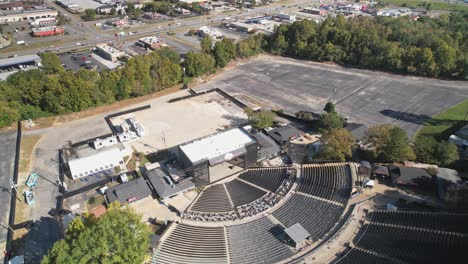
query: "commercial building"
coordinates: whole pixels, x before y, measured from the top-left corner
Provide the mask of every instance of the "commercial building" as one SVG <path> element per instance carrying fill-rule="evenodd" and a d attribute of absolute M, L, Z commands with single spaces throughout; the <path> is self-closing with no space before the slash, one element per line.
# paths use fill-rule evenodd
<path fill-rule="evenodd" d="M 159 38 L 155 36 L 151 36 L 149 37 L 145 37 L 138 40 L 137 45 L 153 50 L 159 49 L 159 48 L 167 46 L 167 44 L 166 44 L 159 39 Z"/>
<path fill-rule="evenodd" d="M 95 53 L 105 59 L 113 62 L 117 61 L 119 57 L 125 56 L 125 52 L 122 51 L 111 46 L 107 44 L 98 44 L 100 45 L 96 45 Z"/>
<path fill-rule="evenodd" d="M 49 27 L 33 28 L 32 31 L 32 35 L 35 37 L 44 37 L 58 35 L 64 34 L 64 32 L 65 32 L 63 28 L 60 28 L 55 26 L 51 26 Z"/>
<path fill-rule="evenodd" d="M 134 202 L 147 197 L 151 195 L 150 189 L 146 181 L 143 177 L 140 177 L 135 179 L 128 182 L 117 185 L 109 188 L 105 191 L 106 197 L 106 203 L 110 204 L 116 201 L 119 201 L 121 205 Z"/>
<path fill-rule="evenodd" d="M 37 19 L 35 20 L 30 22 L 31 27 L 32 26 L 39 27 L 43 27 L 55 25 L 57 23 L 57 19 L 54 17 L 50 17 L 48 18 L 43 18 Z"/>
<path fill-rule="evenodd" d="M 278 144 L 282 145 L 291 140 L 299 137 L 302 133 L 303 132 L 294 127 L 290 125 L 286 125 L 286 126 L 277 127 L 269 130 L 267 131 L 268 135 L 274 139 Z"/>
<path fill-rule="evenodd" d="M 315 15 L 319 15 L 322 16 L 327 14 L 327 11 L 326 10 L 322 10 L 322 9 L 306 7 L 306 8 L 303 9 L 302 12 Z"/>
<path fill-rule="evenodd" d="M 0 59 L 0 69 L 8 68 L 13 67 L 17 67 L 21 65 L 29 65 L 40 66 L 41 58 L 36 54 L 31 54 L 29 55 L 24 55 L 11 58 Z"/>
<path fill-rule="evenodd" d="M 23 10 L 15 12 L 10 12 L 4 11 L 0 12 L 0 24 L 5 24 L 22 21 L 33 20 L 42 18 L 46 18 L 57 17 L 59 13 L 55 10 L 49 9 L 33 9 L 31 10 Z"/>
<path fill-rule="evenodd" d="M 117 144 L 110 147 L 105 147 L 98 150 L 92 148 L 87 145 L 74 147 L 70 146 L 63 149 L 63 154 L 64 158 L 67 162 L 68 171 L 72 179 L 76 179 L 92 175 L 104 171 L 112 171 L 116 166 L 120 169 L 124 169 L 124 164 L 123 157 L 131 154 L 122 144 Z"/>
<path fill-rule="evenodd" d="M 229 24 L 229 26 L 237 29 L 238 31 L 243 32 L 249 33 L 255 30 L 256 28 L 257 27 L 253 24 L 250 24 L 242 22 L 233 22 Z"/>
<path fill-rule="evenodd" d="M 179 181 L 177 181 L 168 173 L 158 166 L 155 167 L 147 166 L 143 168 L 142 167 L 141 171 L 148 180 L 152 189 L 154 190 L 158 197 L 164 201 L 168 201 L 173 197 L 195 187 L 195 184 L 190 180 L 191 178 Z"/>
<path fill-rule="evenodd" d="M 249 136 L 247 132 L 239 128 L 229 130 L 208 136 L 179 146 L 179 160 L 186 169 L 188 175 L 193 177 L 196 186 L 202 186 L 211 182 L 210 175 L 210 169 L 215 166 L 225 162 L 229 162 L 243 168 L 249 167 L 255 164 L 257 160 L 257 144 L 255 140 Z"/>

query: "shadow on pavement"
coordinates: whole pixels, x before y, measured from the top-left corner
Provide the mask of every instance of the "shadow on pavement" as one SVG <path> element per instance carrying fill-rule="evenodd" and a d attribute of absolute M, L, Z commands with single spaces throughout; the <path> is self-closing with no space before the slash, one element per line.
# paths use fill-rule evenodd
<path fill-rule="evenodd" d="M 41 217 L 40 220 L 34 222 L 29 231 L 26 235 L 13 241 L 14 244 L 19 246 L 20 248 L 15 250 L 13 253 L 15 255 L 25 255 L 25 263 L 39 263 L 56 241 L 60 239 L 60 227 L 58 222 L 55 218 L 49 217 Z"/>

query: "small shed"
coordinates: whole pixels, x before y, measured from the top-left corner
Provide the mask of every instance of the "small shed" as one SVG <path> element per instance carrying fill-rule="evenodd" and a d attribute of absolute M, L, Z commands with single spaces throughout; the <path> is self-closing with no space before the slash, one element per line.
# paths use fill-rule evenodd
<path fill-rule="evenodd" d="M 377 165 L 373 165 L 372 168 L 372 176 L 373 178 L 380 177 L 385 178 L 390 176 L 390 174 L 387 166 Z"/>
<path fill-rule="evenodd" d="M 367 161 L 363 161 L 365 160 L 361 161 L 359 166 L 358 168 L 359 174 L 363 175 L 370 176 L 371 170 L 372 172 L 372 167 L 370 163 Z"/>
<path fill-rule="evenodd" d="M 311 236 L 310 235 L 307 230 L 304 229 L 300 223 L 297 223 L 289 227 L 284 230 L 288 237 L 290 238 L 296 249 L 297 250 L 304 247 L 306 244 L 307 238 Z"/>

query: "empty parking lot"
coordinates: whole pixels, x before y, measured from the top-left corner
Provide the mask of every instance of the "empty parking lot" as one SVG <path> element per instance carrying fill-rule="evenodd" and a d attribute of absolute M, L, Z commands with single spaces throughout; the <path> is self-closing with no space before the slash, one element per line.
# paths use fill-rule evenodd
<path fill-rule="evenodd" d="M 330 65 L 271 56 L 260 56 L 252 60 L 220 75 L 205 84 L 199 86 L 194 90 L 199 90 L 218 87 L 234 95 L 244 95 L 253 97 L 276 109 L 282 109 L 292 112 L 303 110 L 321 112 L 327 100 L 337 103 L 337 110 L 352 121 L 370 125 L 385 123 L 393 123 L 403 128 L 412 136 L 420 126 L 432 116 L 447 108 L 468 98 L 468 86 L 466 82 L 458 81 L 445 81 L 407 76 L 403 76 L 363 70 L 351 69 Z"/>

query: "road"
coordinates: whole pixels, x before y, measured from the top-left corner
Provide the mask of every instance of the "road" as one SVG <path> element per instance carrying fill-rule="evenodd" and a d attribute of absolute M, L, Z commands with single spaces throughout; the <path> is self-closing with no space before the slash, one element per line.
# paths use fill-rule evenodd
<path fill-rule="evenodd" d="M 249 17 L 253 17 L 264 14 L 272 13 L 275 8 L 278 8 L 274 12 L 285 11 L 296 8 L 305 4 L 310 5 L 314 3 L 319 4 L 318 0 L 309 1 L 294 1 L 293 3 L 285 4 L 279 3 L 271 4 L 267 6 L 259 7 L 252 9 L 248 12 L 233 14 L 221 14 L 206 16 L 201 16 L 194 19 L 174 19 L 170 26 L 164 27 L 162 24 L 159 29 L 156 24 L 154 27 L 143 29 L 134 28 L 135 34 L 119 37 L 120 41 L 133 40 L 133 39 L 158 34 L 165 33 L 169 30 L 177 30 L 197 28 L 209 24 L 219 24 L 227 17 L 235 17 L 239 19 Z M 87 40 L 84 46 L 77 46 L 75 41 L 62 44 L 53 47 L 58 49 L 63 52 L 74 50 L 78 48 L 82 49 L 87 48 L 91 49 L 97 44 L 105 42 L 109 42 L 115 40 L 113 33 L 107 33 L 99 31 L 91 27 L 90 23 L 84 23 L 83 28 L 85 35 L 91 36 L 92 40 Z M 14 55 L 25 55 L 27 54 L 36 53 L 38 49 L 36 47 L 14 52 L 0 52 L 0 56 L 3 58 Z M 61 7 L 55 5 L 54 7 L 60 11 L 69 14 L 68 16 L 73 24 L 83 24 L 81 20 L 74 15 L 71 15 Z"/>
<path fill-rule="evenodd" d="M 14 162 L 16 145 L 16 131 L 8 131 L 4 132 L 0 132 L 0 221 L 4 220 L 1 227 L 0 225 L 0 244 L 6 241 L 7 233 L 7 229 L 2 226 L 7 226 L 9 218 L 10 208 L 10 201 L 11 196 L 9 188 L 10 188 L 10 182 L 13 177 Z M 2 253 L 0 260 L 2 259 L 3 255 Z"/>

